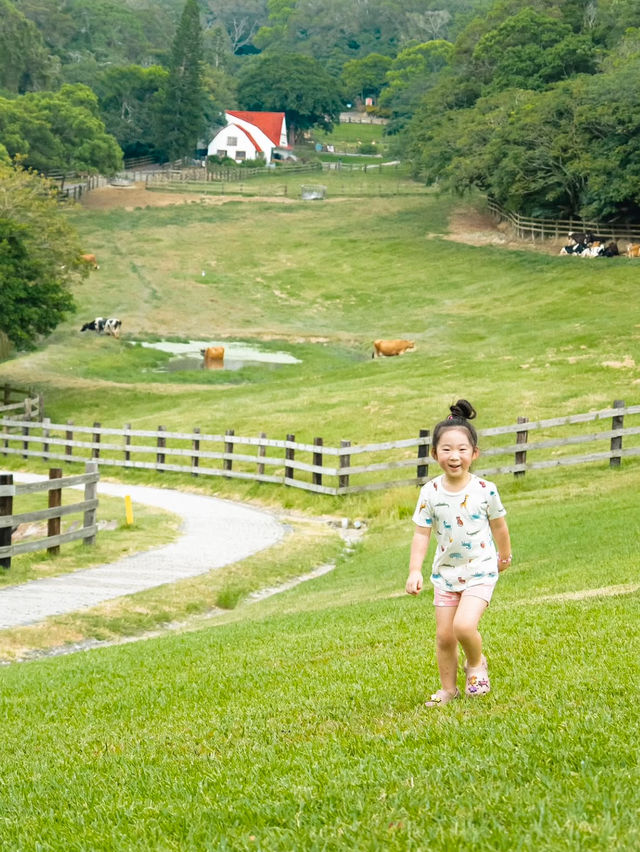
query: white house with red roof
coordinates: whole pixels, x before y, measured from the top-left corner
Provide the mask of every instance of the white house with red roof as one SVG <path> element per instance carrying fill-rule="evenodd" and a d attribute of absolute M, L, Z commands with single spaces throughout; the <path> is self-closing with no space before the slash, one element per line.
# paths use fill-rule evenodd
<path fill-rule="evenodd" d="M 207 152 L 209 156 L 226 156 L 236 161 L 264 159 L 267 164 L 271 162 L 274 149 L 287 147 L 287 136 L 285 112 L 278 112 L 225 111 L 226 124 L 215 136 L 208 145 Z"/>

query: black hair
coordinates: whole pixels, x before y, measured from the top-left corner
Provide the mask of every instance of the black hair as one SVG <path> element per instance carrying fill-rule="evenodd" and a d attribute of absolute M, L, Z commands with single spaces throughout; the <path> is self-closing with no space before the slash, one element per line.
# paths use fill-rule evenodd
<path fill-rule="evenodd" d="M 475 418 L 477 413 L 469 401 L 464 399 L 460 399 L 449 407 L 451 413 L 448 418 L 439 422 L 434 428 L 431 445 L 432 452 L 435 451 L 443 433 L 448 429 L 453 428 L 460 428 L 466 430 L 473 448 L 478 447 L 478 438 L 476 430 L 469 421 Z"/>

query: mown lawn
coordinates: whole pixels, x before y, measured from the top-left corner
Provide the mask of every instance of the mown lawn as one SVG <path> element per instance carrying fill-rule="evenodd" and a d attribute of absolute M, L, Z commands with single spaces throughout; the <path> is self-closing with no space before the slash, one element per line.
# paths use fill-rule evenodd
<path fill-rule="evenodd" d="M 286 547 L 205 579 L 139 595 L 112 607 L 50 624 L 64 642 L 87 636 L 115 638 L 197 614 L 182 632 L 159 639 L 1 668 L 0 699 L 3 716 L 1 846 L 13 850 L 453 850 L 634 850 L 638 848 L 638 721 L 635 692 L 638 652 L 638 463 L 629 458 L 618 471 L 599 464 L 497 480 L 509 515 L 515 557 L 482 624 L 494 687 L 490 696 L 427 713 L 421 702 L 437 686 L 431 599 L 403 596 L 416 490 L 409 488 L 342 500 L 236 482 L 197 482 L 198 489 L 326 517 L 364 517 L 368 532 L 353 551 L 341 552 L 333 536 L 292 537 Z M 453 201 L 427 194 L 277 205 L 256 201 L 84 213 L 75 218 L 102 268 L 77 290 L 80 313 L 47 339 L 39 351 L 0 364 L 1 380 L 37 382 L 52 421 L 221 430 L 360 442 L 409 437 L 441 418 L 454 398 L 467 395 L 479 409 L 479 428 L 606 407 L 616 398 L 639 401 L 637 268 L 624 258 L 585 260 L 445 240 Z M 258 368 L 169 378 L 151 371 L 163 358 L 135 344 L 159 337 L 260 341 L 293 352 L 303 363 L 265 373 Z M 309 570 L 329 558 L 337 564 L 331 573 L 258 603 L 248 604 L 248 592 Z M 123 340 L 79 335 L 79 320 L 97 315 L 123 316 Z M 381 337 L 414 337 L 417 351 L 401 358 L 371 361 L 371 341 Z M 207 618 L 208 607 L 232 602 L 225 615 Z M 131 481 L 151 482 L 151 474 L 131 474 Z M 48 646 L 41 634 L 32 647 Z"/>
<path fill-rule="evenodd" d="M 4 743 L 0 765 L 4 789 L 1 837 L 7 848 L 52 850 L 359 849 L 597 850 L 638 848 L 638 726 L 635 691 L 639 605 L 636 552 L 616 551 L 596 523 L 576 542 L 576 521 L 594 509 L 587 476 L 577 478 L 586 489 L 571 511 L 541 511 L 539 495 L 505 489 L 517 560 L 503 579 L 482 627 L 494 685 L 487 698 L 462 700 L 440 711 L 426 711 L 421 704 L 436 682 L 431 597 L 426 594 L 416 600 L 402 595 L 410 533 L 406 519 L 377 532 L 332 574 L 251 608 L 251 618 L 224 624 L 158 640 L 7 668 L 1 672 Z M 638 535 L 638 514 L 628 523 L 630 503 L 617 475 L 595 476 L 600 518 L 611 519 L 606 532 L 617 541 Z M 618 594 L 566 595 L 613 584 Z M 567 489 L 558 484 L 551 496 L 560 499 Z M 636 490 L 637 471 L 626 482 Z"/>

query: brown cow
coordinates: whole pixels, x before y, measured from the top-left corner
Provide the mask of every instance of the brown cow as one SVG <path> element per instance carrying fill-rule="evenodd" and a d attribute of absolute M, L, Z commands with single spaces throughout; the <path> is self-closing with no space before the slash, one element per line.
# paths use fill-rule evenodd
<path fill-rule="evenodd" d="M 219 369 L 223 366 L 223 362 L 225 350 L 224 346 L 211 346 L 201 350 L 204 360 L 204 365 L 205 369 Z"/>
<path fill-rule="evenodd" d="M 386 340 L 382 339 L 374 341 L 374 350 L 371 358 L 383 356 L 396 356 L 402 354 L 407 351 L 415 349 L 415 342 L 404 339 Z"/>
<path fill-rule="evenodd" d="M 631 258 L 634 257 L 640 257 L 640 244 L 635 244 L 629 243 L 627 246 L 627 257 Z"/>
<path fill-rule="evenodd" d="M 99 267 L 95 254 L 89 253 L 80 255 L 80 260 L 85 263 L 92 266 L 93 269 L 97 270 Z"/>

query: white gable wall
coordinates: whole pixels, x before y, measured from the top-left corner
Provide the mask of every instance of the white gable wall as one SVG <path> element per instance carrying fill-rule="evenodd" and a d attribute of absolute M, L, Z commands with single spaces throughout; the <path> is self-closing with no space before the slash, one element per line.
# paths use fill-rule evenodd
<path fill-rule="evenodd" d="M 213 156 L 225 152 L 225 155 L 232 159 L 237 160 L 237 156 L 238 152 L 244 152 L 244 156 L 239 159 L 253 160 L 258 158 L 259 154 L 250 138 L 246 134 L 241 127 L 234 125 L 228 125 L 217 133 L 213 140 L 210 142 L 207 150 L 208 156 Z"/>
<path fill-rule="evenodd" d="M 213 156 L 225 150 L 228 157 L 237 160 L 237 151 L 245 152 L 245 159 L 255 159 L 260 155 L 251 139 L 262 149 L 262 153 L 267 164 L 271 162 L 272 152 L 275 147 L 286 147 L 288 143 L 286 128 L 286 122 L 283 116 L 279 141 L 277 145 L 257 126 L 243 119 L 225 113 L 225 117 L 228 123 L 226 127 L 219 131 L 208 146 L 208 155 Z M 236 144 L 230 144 L 229 140 L 236 139 Z M 246 135 L 243 130 L 247 131 L 250 136 Z"/>

